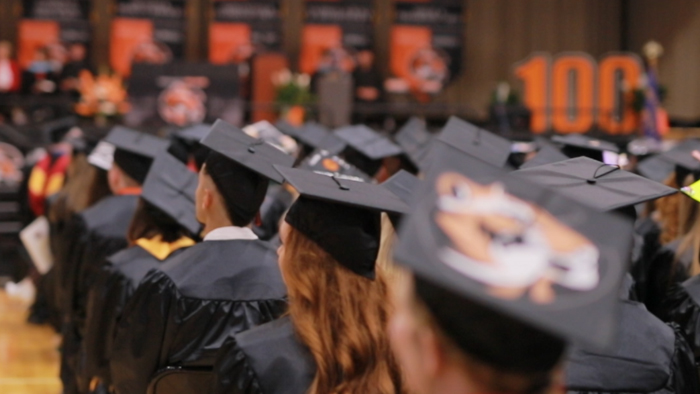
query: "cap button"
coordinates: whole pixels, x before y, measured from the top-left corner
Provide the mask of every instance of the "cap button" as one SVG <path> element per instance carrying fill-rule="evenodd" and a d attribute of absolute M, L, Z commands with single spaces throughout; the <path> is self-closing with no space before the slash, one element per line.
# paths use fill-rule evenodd
<path fill-rule="evenodd" d="M 598 182 L 594 179 L 587 179 L 586 181 L 587 183 L 592 185 L 597 183 Z"/>

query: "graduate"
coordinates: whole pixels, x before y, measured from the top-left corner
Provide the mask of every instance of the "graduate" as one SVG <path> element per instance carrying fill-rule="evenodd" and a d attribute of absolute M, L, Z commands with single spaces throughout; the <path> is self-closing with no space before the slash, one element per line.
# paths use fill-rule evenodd
<path fill-rule="evenodd" d="M 176 131 L 170 135 L 170 145 L 168 148 L 168 152 L 185 164 L 194 172 L 198 172 L 209 154 L 209 149 L 200 144 L 201 139 L 210 131 L 212 125 L 204 124 L 198 124 L 181 129 Z"/>
<path fill-rule="evenodd" d="M 74 240 L 67 255 L 66 302 L 63 306 L 64 322 L 62 331 L 63 337 L 62 353 L 67 366 L 79 375 L 77 355 L 84 335 L 84 325 L 86 302 L 89 289 L 93 282 L 95 274 L 99 272 L 107 256 L 127 247 L 126 233 L 137 204 L 143 182 L 155 155 L 167 149 L 167 142 L 156 137 L 137 132 L 117 125 L 104 140 L 115 146 L 112 165 L 108 172 L 108 181 L 112 195 L 101 200 L 96 204 L 80 213 L 72 221 L 68 230 Z M 85 392 L 87 387 L 79 387 L 79 392 Z M 78 383 L 85 380 L 78 376 Z"/>
<path fill-rule="evenodd" d="M 334 131 L 334 135 L 347 144 L 340 156 L 364 173 L 375 179 L 379 182 L 382 182 L 401 169 L 402 162 L 400 158 L 403 153 L 402 149 L 387 137 L 363 125 L 357 125 L 342 127 Z"/>
<path fill-rule="evenodd" d="M 427 168 L 427 161 L 433 137 L 427 129 L 424 121 L 416 117 L 411 117 L 402 128 L 401 128 L 394 134 L 393 139 L 403 150 L 404 154 L 400 156 L 401 162 L 401 167 L 408 172 L 415 175 Z"/>
<path fill-rule="evenodd" d="M 387 301 L 388 287 L 384 262 L 378 261 L 382 229 L 380 223 L 381 212 L 405 213 L 408 207 L 397 197 L 381 186 L 295 169 L 279 168 L 280 174 L 301 194 L 286 215 L 280 232 L 282 243 L 278 250 L 280 268 L 289 293 L 289 314 L 278 320 L 234 335 L 219 352 L 215 369 L 217 375 L 214 393 L 315 394 L 340 392 L 355 393 L 402 393 L 402 378 L 390 351 L 385 329 L 390 309 Z"/>
<path fill-rule="evenodd" d="M 291 166 L 294 159 L 268 144 L 247 135 L 241 130 L 218 119 L 201 143 L 212 150 L 200 172 L 195 198 L 197 220 L 204 225 L 202 242 L 170 258 L 145 277 L 123 310 L 117 327 L 111 354 L 110 367 L 113 388 L 118 394 L 145 393 L 152 378 L 158 371 L 169 366 L 209 368 L 213 365 L 215 353 L 229 333 L 244 331 L 277 318 L 286 311 L 286 289 L 280 273 L 275 252 L 266 242 L 260 241 L 250 228 L 264 199 L 270 179 L 280 183 L 284 180 L 272 165 Z"/>
<path fill-rule="evenodd" d="M 197 184 L 197 175 L 191 171 L 182 163 L 168 153 L 161 153 L 154 161 L 144 182 L 139 203 L 128 230 L 127 237 L 129 247 L 109 257 L 90 290 L 87 306 L 85 336 L 82 349 L 83 375 L 92 391 L 100 384 L 108 388 L 111 384 L 109 373 L 109 358 L 116 324 L 125 305 L 141 281 L 148 272 L 159 267 L 164 260 L 181 252 L 194 244 L 201 228 L 195 217 L 194 197 Z"/>
<path fill-rule="evenodd" d="M 567 343 L 581 343 L 602 348 L 610 346 L 615 338 L 618 290 L 623 278 L 630 248 L 631 221 L 623 217 L 599 212 L 551 190 L 509 175 L 477 158 L 469 156 L 450 146 L 439 144 L 433 154 L 431 169 L 416 193 L 410 212 L 401 227 L 393 258 L 411 272 L 399 276 L 394 294 L 395 311 L 389 326 L 392 347 L 401 366 L 409 392 L 419 394 L 486 393 L 533 394 L 564 392 L 563 363 Z"/>

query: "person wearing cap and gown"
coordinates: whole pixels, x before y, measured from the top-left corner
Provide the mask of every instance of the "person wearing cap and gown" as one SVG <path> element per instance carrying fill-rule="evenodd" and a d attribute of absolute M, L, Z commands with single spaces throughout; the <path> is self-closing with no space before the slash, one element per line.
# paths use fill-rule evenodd
<path fill-rule="evenodd" d="M 62 362 L 75 373 L 80 373 L 77 369 L 79 362 L 77 358 L 81 341 L 85 334 L 84 329 L 85 312 L 88 292 L 96 274 L 101 268 L 107 256 L 127 247 L 126 235 L 132 217 L 136 209 L 142 185 L 154 156 L 167 148 L 167 142 L 156 137 L 140 133 L 117 125 L 108 135 L 105 141 L 115 146 L 112 165 L 108 172 L 108 182 L 113 195 L 102 199 L 95 205 L 79 213 L 71 222 L 67 230 L 74 238 L 67 255 L 64 283 L 66 294 L 62 311 L 64 318 L 63 329 Z M 88 388 L 78 387 L 79 392 L 84 392 Z M 82 380 L 77 376 L 77 383 Z"/>
<path fill-rule="evenodd" d="M 623 278 L 631 242 L 623 235 L 632 232 L 632 223 L 626 218 L 599 212 L 558 193 L 512 176 L 478 158 L 464 154 L 454 147 L 438 144 L 434 148 L 431 168 L 418 190 L 398 236 L 393 259 L 410 271 L 398 276 L 393 295 L 395 309 L 389 325 L 391 345 L 402 368 L 408 390 L 416 394 L 487 393 L 537 394 L 563 392 L 563 359 L 568 342 L 579 342 L 604 348 L 613 342 L 618 288 Z"/>
<path fill-rule="evenodd" d="M 396 172 L 400 171 L 402 163 L 400 157 L 403 153 L 402 149 L 387 137 L 363 125 L 341 127 L 332 133 L 347 145 L 340 155 L 345 160 L 366 174 L 380 182 L 384 181 Z"/>
<path fill-rule="evenodd" d="M 383 262 L 377 261 L 380 254 L 381 224 L 381 211 L 405 213 L 408 207 L 397 197 L 381 186 L 297 169 L 279 168 L 280 174 L 301 194 L 288 211 L 280 231 L 282 243 L 278 250 L 280 268 L 289 293 L 289 314 L 281 319 L 232 336 L 220 350 L 215 367 L 216 379 L 213 393 L 281 394 L 317 394 L 337 392 L 394 394 L 403 392 L 400 372 L 390 352 L 385 330 L 389 311 L 386 301 L 388 286 Z"/>
<path fill-rule="evenodd" d="M 204 124 L 199 124 L 178 130 L 171 134 L 170 139 L 170 145 L 168 149 L 169 153 L 187 165 L 193 172 L 198 172 L 209 154 L 209 149 L 200 144 L 201 139 L 205 137 L 212 125 Z"/>
<path fill-rule="evenodd" d="M 109 372 L 109 358 L 116 324 L 126 303 L 147 273 L 159 267 L 168 257 L 176 255 L 196 243 L 200 228 L 195 216 L 194 196 L 198 177 L 176 158 L 167 153 L 161 153 L 154 161 L 144 182 L 141 197 L 136 211 L 132 219 L 127 236 L 129 247 L 109 257 L 90 290 L 87 306 L 85 336 L 82 349 L 83 378 L 88 380 L 82 383 L 93 391 L 99 383 L 108 388 L 111 384 Z"/>
<path fill-rule="evenodd" d="M 619 151 L 619 147 L 613 143 L 589 137 L 579 134 L 569 134 L 567 135 L 558 135 L 553 137 L 551 141 L 557 144 L 561 145 L 561 150 L 568 158 L 575 158 L 583 156 L 602 162 L 610 164 L 617 164 L 617 159 Z"/>
<path fill-rule="evenodd" d="M 401 148 L 404 154 L 400 156 L 402 162 L 401 167 L 412 174 L 416 175 L 427 167 L 427 158 L 429 154 L 431 142 L 433 137 L 427 129 L 424 121 L 415 117 L 411 117 L 405 125 L 394 134 L 393 139 Z"/>
<path fill-rule="evenodd" d="M 267 243 L 258 239 L 250 228 L 263 200 L 270 180 L 283 181 L 272 165 L 291 166 L 293 159 L 269 144 L 246 135 L 242 130 L 218 120 L 201 143 L 212 150 L 200 172 L 195 197 L 196 217 L 203 225 L 203 241 L 168 259 L 147 275 L 125 306 L 116 328 L 110 363 L 112 385 L 116 394 L 145 393 L 151 380 L 156 372 L 169 366 L 209 368 L 213 365 L 215 353 L 229 333 L 244 331 L 277 318 L 286 311 L 286 289 L 280 273 L 274 249 Z"/>

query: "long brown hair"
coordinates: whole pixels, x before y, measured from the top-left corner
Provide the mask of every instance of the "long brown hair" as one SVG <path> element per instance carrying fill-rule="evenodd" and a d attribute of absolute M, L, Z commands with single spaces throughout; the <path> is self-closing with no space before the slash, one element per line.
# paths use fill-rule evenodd
<path fill-rule="evenodd" d="M 308 347 L 316 363 L 317 371 L 308 394 L 351 394 L 370 393 L 393 394 L 402 392 L 399 369 L 391 351 L 386 330 L 390 312 L 387 282 L 382 264 L 377 264 L 375 280 L 371 280 L 353 273 L 336 261 L 316 244 L 295 229 L 291 228 L 285 240 L 285 256 L 293 256 L 282 263 L 282 271 L 289 293 L 289 313 L 301 342 Z"/>
<path fill-rule="evenodd" d="M 678 193 L 658 199 L 654 204 L 658 216 L 658 220 L 661 228 L 660 241 L 663 246 L 673 241 L 687 232 L 689 229 L 684 227 L 682 222 L 686 220 L 681 216 L 680 207 L 682 199 Z M 674 171 L 664 182 L 664 184 L 675 189 L 679 188 L 676 179 L 676 175 Z"/>
<path fill-rule="evenodd" d="M 106 178 L 106 172 L 93 166 L 88 163 L 86 155 L 82 153 L 78 153 L 73 155 L 66 174 L 66 182 L 54 201 L 50 206 L 48 215 L 50 220 L 55 223 L 69 220 L 73 214 L 80 212 L 91 206 L 110 193 Z"/>

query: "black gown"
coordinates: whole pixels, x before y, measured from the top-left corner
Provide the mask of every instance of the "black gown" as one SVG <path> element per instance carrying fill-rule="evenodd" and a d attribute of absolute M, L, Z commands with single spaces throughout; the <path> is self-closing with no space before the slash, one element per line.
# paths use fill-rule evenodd
<path fill-rule="evenodd" d="M 84 320 L 88 291 L 97 273 L 108 256 L 127 247 L 126 235 L 131 219 L 136 208 L 139 197 L 134 195 L 113 195 L 105 198 L 93 206 L 76 215 L 65 230 L 67 235 L 74 239 L 67 247 L 65 265 L 62 271 L 61 288 L 64 295 L 62 308 L 63 318 L 62 333 L 63 337 L 62 352 L 62 367 L 76 374 L 78 383 L 86 381 L 78 368 L 80 364 L 78 357 L 84 330 Z M 80 391 L 85 392 L 87 387 L 81 386 Z"/>
<path fill-rule="evenodd" d="M 692 253 L 689 249 L 676 261 L 675 253 L 681 241 L 676 240 L 661 248 L 656 254 L 650 264 L 648 274 L 645 292 L 639 294 L 649 311 L 663 321 L 669 321 L 667 308 L 665 307 L 669 293 L 674 285 L 681 283 L 689 278 L 689 270 L 692 263 Z"/>
<path fill-rule="evenodd" d="M 84 371 L 83 377 L 89 381 L 94 377 L 98 377 L 108 387 L 111 383 L 109 371 L 109 362 L 116 325 L 125 305 L 148 272 L 158 268 L 163 261 L 155 257 L 145 249 L 140 246 L 134 246 L 123 250 L 109 257 L 106 262 L 89 293 L 85 326 L 85 337 L 82 344 L 81 353 L 81 370 Z M 180 249 L 173 252 L 169 257 L 173 257 L 186 249 Z"/>
<path fill-rule="evenodd" d="M 261 224 L 253 228 L 254 231 L 259 238 L 263 240 L 270 240 L 276 236 L 279 230 L 280 220 L 292 203 L 294 198 L 292 194 L 282 186 L 275 188 L 270 187 L 270 191 L 260 209 L 261 215 Z"/>
<path fill-rule="evenodd" d="M 219 351 L 214 368 L 216 378 L 211 392 L 217 394 L 306 394 L 315 376 L 316 365 L 308 349 L 298 341 L 290 318 L 287 316 L 277 320 L 235 335 L 228 339 Z"/>
<path fill-rule="evenodd" d="M 700 359 L 700 276 L 696 276 L 680 284 L 675 285 L 670 292 L 665 306 L 668 311 L 668 316 L 671 321 L 677 324 L 688 342 L 693 348 L 696 359 Z"/>
<path fill-rule="evenodd" d="M 157 371 L 170 366 L 198 367 L 211 368 L 217 351 L 231 332 L 240 332 L 278 318 L 286 311 L 286 289 L 279 270 L 276 253 L 266 242 L 257 240 L 230 240 L 226 241 L 207 241 L 191 247 L 162 264 L 160 270 L 150 271 L 125 307 L 117 326 L 110 363 L 110 368 L 113 386 L 118 394 L 145 393 L 151 379 Z"/>
<path fill-rule="evenodd" d="M 691 349 L 677 328 L 663 323 L 648 312 L 642 304 L 632 301 L 622 300 L 618 341 L 609 351 L 602 353 L 590 352 L 575 348 L 569 356 L 566 368 L 566 385 L 569 394 L 603 394 L 614 393 L 637 394 L 680 394 L 700 392 L 697 371 Z"/>
<path fill-rule="evenodd" d="M 660 228 L 656 222 L 650 218 L 645 218 L 638 221 L 635 227 L 635 240 L 641 240 L 641 242 L 635 242 L 635 249 L 633 253 L 632 264 L 630 271 L 635 281 L 636 293 L 642 295 L 646 295 L 649 281 L 649 271 L 653 259 L 662 247 L 660 240 Z"/>

